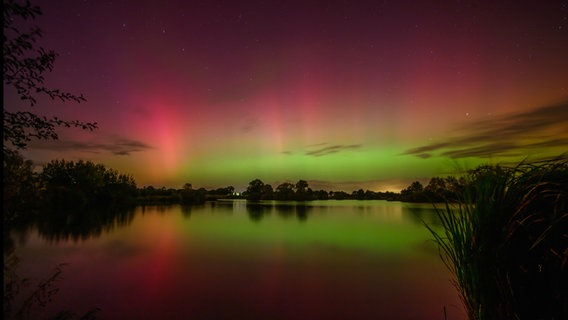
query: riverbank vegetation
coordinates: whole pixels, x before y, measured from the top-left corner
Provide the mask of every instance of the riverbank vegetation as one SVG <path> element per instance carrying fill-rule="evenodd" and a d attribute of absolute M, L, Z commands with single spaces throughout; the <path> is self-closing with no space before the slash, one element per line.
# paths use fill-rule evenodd
<path fill-rule="evenodd" d="M 466 177 L 470 185 L 459 195 L 458 203 L 448 203 L 437 211 L 444 230 L 440 232 L 427 225 L 439 246 L 441 257 L 453 276 L 453 282 L 457 289 L 469 319 L 566 319 L 568 315 L 568 285 L 566 281 L 568 254 L 568 166 L 567 160 L 555 160 L 537 164 L 521 164 L 515 167 L 487 166 L 479 168 Z"/>
<path fill-rule="evenodd" d="M 25 159 L 16 152 L 4 153 L 3 163 L 4 181 L 3 200 L 4 223 L 8 224 L 20 220 L 31 220 L 51 212 L 83 211 L 120 209 L 134 206 L 137 192 L 135 181 L 132 177 L 108 168 L 101 164 L 95 164 L 89 161 L 75 161 L 55 160 L 45 164 L 40 172 L 35 172 L 31 161 Z"/>
<path fill-rule="evenodd" d="M 457 200 L 459 194 L 463 192 L 468 186 L 463 177 L 459 178 L 449 176 L 445 178 L 437 177 L 431 178 L 429 183 L 424 187 L 421 182 L 417 181 L 412 182 L 409 186 L 399 192 L 395 192 L 391 191 L 381 192 L 359 189 L 349 193 L 342 191 L 312 190 L 309 186 L 307 181 L 303 180 L 299 180 L 295 183 L 285 182 L 280 184 L 275 188 L 259 179 L 251 181 L 242 196 L 248 200 L 254 201 L 267 200 L 303 201 L 318 200 L 343 200 L 347 199 L 356 200 L 381 200 L 411 202 L 420 202 L 431 203 Z"/>
<path fill-rule="evenodd" d="M 27 219 L 41 211 L 65 211 L 69 210 L 125 208 L 138 205 L 175 204 L 191 205 L 222 199 L 246 199 L 250 201 L 271 200 L 297 201 L 354 199 L 359 200 L 379 200 L 421 202 L 435 202 L 445 199 L 455 199 L 458 193 L 466 187 L 463 180 L 450 177 L 444 178 L 433 178 L 425 188 L 418 180 L 400 192 L 378 192 L 360 189 L 350 193 L 342 191 L 312 190 L 306 180 L 300 180 L 295 183 L 285 182 L 278 185 L 274 188 L 258 179 L 251 181 L 246 191 L 239 193 L 231 186 L 213 189 L 195 188 L 188 182 L 180 189 L 150 186 L 138 187 L 132 176 L 120 173 L 113 169 L 88 161 L 53 160 L 37 170 L 31 161 L 27 160 L 16 151 L 4 150 L 3 170 L 4 174 L 4 199 L 3 203 L 4 221 L 8 223 L 13 219 Z"/>
<path fill-rule="evenodd" d="M 4 150 L 4 201 L 3 205 L 5 222 L 20 215 L 29 215 L 39 208 L 61 210 L 84 208 L 102 209 L 131 207 L 137 205 L 181 204 L 185 205 L 200 204 L 221 199 L 245 199 L 252 202 L 267 200 L 296 201 L 329 200 L 378 200 L 431 203 L 441 203 L 448 202 L 457 203 L 463 200 L 465 194 L 474 195 L 478 182 L 489 172 L 504 168 L 487 165 L 478 167 L 459 176 L 433 177 L 425 187 L 418 179 L 399 192 L 388 191 L 382 192 L 361 189 L 350 192 L 341 191 L 313 190 L 307 180 L 299 180 L 295 183 L 283 182 L 274 187 L 258 179 L 251 180 L 245 192 L 237 192 L 233 186 L 210 189 L 194 188 L 191 183 L 186 183 L 180 188 L 172 188 L 148 186 L 138 187 L 133 177 L 89 161 L 79 161 L 53 160 L 45 165 L 38 171 L 30 160 L 26 160 L 16 151 Z"/>

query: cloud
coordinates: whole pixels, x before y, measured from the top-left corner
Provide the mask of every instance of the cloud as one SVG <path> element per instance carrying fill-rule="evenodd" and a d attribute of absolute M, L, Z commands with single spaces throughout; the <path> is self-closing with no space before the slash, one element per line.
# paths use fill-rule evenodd
<path fill-rule="evenodd" d="M 361 144 L 355 144 L 345 145 L 339 144 L 331 145 L 327 142 L 320 143 L 307 145 L 304 150 L 295 150 L 297 151 L 289 150 L 285 150 L 280 153 L 287 155 L 291 155 L 299 153 L 304 153 L 304 155 L 309 156 L 318 157 L 341 152 L 352 150 L 358 150 L 364 146 Z"/>
<path fill-rule="evenodd" d="M 134 152 L 140 152 L 154 148 L 143 142 L 119 137 L 113 137 L 104 142 L 94 142 L 70 140 L 59 140 L 53 141 L 53 140 L 37 142 L 30 145 L 31 148 L 62 152 L 67 151 L 79 151 L 93 153 L 109 152 L 115 155 L 122 155 L 127 156 Z"/>
<path fill-rule="evenodd" d="M 111 152 L 116 155 L 129 155 L 133 152 L 139 152 L 147 150 L 152 148 L 152 147 L 142 142 L 134 140 L 122 139 L 111 145 L 99 145 L 103 150 L 105 149 Z"/>
<path fill-rule="evenodd" d="M 421 157 L 419 158 L 427 159 L 433 156 L 429 153 L 418 153 L 420 154 L 416 154 L 416 156 Z"/>
<path fill-rule="evenodd" d="M 410 149 L 406 151 L 406 154 L 417 154 L 415 155 L 423 154 L 427 152 L 435 151 L 446 146 L 450 145 L 450 143 L 446 142 L 444 143 L 440 143 L 423 146 Z"/>
<path fill-rule="evenodd" d="M 440 154 L 443 156 L 446 156 L 455 159 L 459 158 L 472 157 L 482 157 L 482 158 L 497 154 L 498 153 L 502 153 L 506 150 L 512 150 L 518 147 L 513 143 L 493 143 L 480 146 L 460 149 L 454 149 L 446 151 Z"/>
<path fill-rule="evenodd" d="M 306 151 L 305 155 L 318 157 L 334 153 L 336 153 L 348 150 L 356 150 L 361 148 L 363 146 L 360 144 L 353 144 L 351 145 L 335 145 L 317 148 L 317 149 L 309 151 Z"/>
<path fill-rule="evenodd" d="M 488 119 L 484 119 L 465 124 L 462 128 L 456 130 L 456 135 L 443 142 L 420 146 L 406 150 L 404 154 L 416 156 L 422 158 L 428 158 L 436 155 L 448 157 L 455 159 L 470 157 L 478 157 L 483 158 L 497 156 L 503 156 L 524 155 L 557 148 L 568 150 L 568 100 L 560 103 L 536 108 L 528 111 L 514 114 L 507 114 Z"/>

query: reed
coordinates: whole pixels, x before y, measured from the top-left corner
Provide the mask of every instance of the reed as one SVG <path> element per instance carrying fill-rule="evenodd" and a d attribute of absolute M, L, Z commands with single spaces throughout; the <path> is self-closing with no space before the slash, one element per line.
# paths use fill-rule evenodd
<path fill-rule="evenodd" d="M 443 208 L 436 208 L 443 230 L 436 232 L 432 226 L 426 225 L 440 249 L 440 256 L 452 275 L 452 282 L 457 289 L 469 320 L 502 319 L 568 319 L 568 310 L 566 266 L 568 259 L 568 163 L 564 158 L 535 164 L 522 163 L 512 168 L 497 166 L 483 166 L 471 172 L 468 177 L 469 184 L 458 203 L 446 203 Z"/>

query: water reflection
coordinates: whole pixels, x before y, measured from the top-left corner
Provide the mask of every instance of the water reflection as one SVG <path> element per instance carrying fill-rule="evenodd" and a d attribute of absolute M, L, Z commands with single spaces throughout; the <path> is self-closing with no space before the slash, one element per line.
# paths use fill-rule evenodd
<path fill-rule="evenodd" d="M 411 213 L 409 216 L 414 222 L 421 224 L 426 223 L 431 226 L 436 225 L 440 225 L 440 221 L 436 211 L 442 208 L 441 206 L 435 206 L 431 204 L 406 204 L 405 207 L 406 210 Z"/>
<path fill-rule="evenodd" d="M 306 220 L 308 216 L 308 212 L 311 207 L 303 205 L 297 205 L 296 208 L 296 215 L 299 221 L 304 221 Z"/>
<path fill-rule="evenodd" d="M 192 206 L 190 205 L 181 205 L 181 211 L 184 218 L 190 218 L 192 211 Z"/>
<path fill-rule="evenodd" d="M 101 308 L 100 319 L 225 319 L 229 318 L 280 319 L 386 319 L 390 318 L 421 319 L 443 318 L 442 307 L 460 304 L 435 250 L 428 251 L 428 232 L 404 204 L 375 201 L 274 202 L 220 201 L 192 207 L 172 206 L 156 206 L 138 207 L 135 212 L 103 212 L 89 218 L 79 212 L 62 214 L 55 222 L 42 222 L 41 228 L 31 229 L 28 244 L 13 243 L 22 262 L 22 273 L 32 276 L 42 275 L 46 264 L 71 263 L 57 298 L 66 303 L 70 302 L 74 310 L 87 310 L 95 305 Z M 426 207 L 414 206 L 416 217 L 429 215 Z M 459 319 L 455 311 L 447 319 Z M 87 237 L 92 241 L 71 243 Z M 141 304 L 145 308 L 131 308 Z"/>
<path fill-rule="evenodd" d="M 274 209 L 278 215 L 279 216 L 285 218 L 293 218 L 295 215 L 295 205 L 292 203 L 275 203 L 274 205 Z"/>
<path fill-rule="evenodd" d="M 249 218 L 253 221 L 257 222 L 263 219 L 263 217 L 272 213 L 275 212 L 278 216 L 286 219 L 294 217 L 299 221 L 306 221 L 310 212 L 314 207 L 303 202 L 285 202 L 271 201 L 269 202 L 265 202 L 247 203 L 246 208 Z"/>
<path fill-rule="evenodd" d="M 252 221 L 258 222 L 262 219 L 264 215 L 268 214 L 267 206 L 261 204 L 251 203 L 246 205 L 246 209 L 249 217 Z"/>
<path fill-rule="evenodd" d="M 129 225 L 133 221 L 135 214 L 134 207 L 129 209 L 97 210 L 52 210 L 41 212 L 35 219 L 26 221 L 20 221 L 18 226 L 11 226 L 7 236 L 4 237 L 4 250 L 9 249 L 13 244 L 12 236 L 18 237 L 20 243 L 25 242 L 27 238 L 28 233 L 36 230 L 39 235 L 49 243 L 56 243 L 70 241 L 74 242 L 85 241 L 93 238 L 97 238 L 104 234 Z"/>
<path fill-rule="evenodd" d="M 272 201 L 250 202 L 237 200 L 212 202 L 197 206 L 180 206 L 181 215 L 186 219 L 190 218 L 196 212 L 202 212 L 233 214 L 245 213 L 252 222 L 259 222 L 271 215 L 285 219 L 295 219 L 301 222 L 306 222 L 316 207 L 318 214 L 341 212 L 345 214 L 353 214 L 371 219 L 378 218 L 385 221 L 400 221 L 409 220 L 420 226 L 425 222 L 431 225 L 439 224 L 435 209 L 431 204 L 410 204 L 364 201 L 320 201 L 306 202 L 284 201 Z M 111 232 L 116 228 L 128 226 L 134 220 L 135 210 L 131 209 L 113 210 L 93 210 L 87 211 L 81 210 L 64 210 L 44 212 L 34 221 L 30 221 L 11 227 L 12 234 L 17 235 L 20 242 L 25 242 L 26 234 L 33 229 L 37 229 L 38 234 L 49 242 L 55 243 L 65 241 L 77 242 L 99 237 L 105 233 Z M 148 212 L 166 215 L 179 206 L 173 205 L 159 205 L 155 206 L 141 206 L 135 211 L 144 215 Z M 15 246 L 11 236 L 4 236 L 5 249 Z"/>

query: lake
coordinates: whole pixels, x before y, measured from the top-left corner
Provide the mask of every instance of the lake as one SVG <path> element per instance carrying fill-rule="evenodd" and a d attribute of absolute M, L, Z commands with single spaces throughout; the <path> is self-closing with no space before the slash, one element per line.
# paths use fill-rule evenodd
<path fill-rule="evenodd" d="M 40 225 L 23 232 L 12 232 L 16 256 L 20 259 L 17 274 L 34 280 L 45 279 L 59 263 L 64 263 L 62 278 L 56 285 L 60 290 L 43 312 L 50 313 L 63 309 L 70 309 L 79 315 L 95 307 L 102 309 L 97 314 L 97 319 L 444 319 L 444 305 L 447 311 L 447 319 L 464 319 L 465 315 L 456 291 L 449 281 L 450 275 L 441 261 L 431 236 L 420 220 L 436 223 L 435 212 L 430 204 L 414 204 L 382 201 L 332 200 L 301 203 L 268 201 L 252 205 L 243 200 L 207 202 L 201 206 L 146 206 L 116 217 L 103 219 L 100 225 L 66 228 L 65 224 L 75 224 L 68 216 L 64 222 Z"/>

